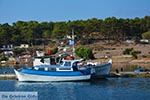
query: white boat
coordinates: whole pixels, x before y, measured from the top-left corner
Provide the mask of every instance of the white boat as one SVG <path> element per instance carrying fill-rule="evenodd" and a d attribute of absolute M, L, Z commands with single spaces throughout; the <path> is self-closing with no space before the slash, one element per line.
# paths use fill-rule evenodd
<path fill-rule="evenodd" d="M 89 66 L 91 68 L 92 72 L 91 72 L 93 77 L 91 78 L 98 77 L 103 78 L 109 75 L 110 72 L 112 67 L 112 61 L 110 58 L 109 61 L 107 63 L 103 64 L 99 64 L 91 62 L 88 62 L 86 65 L 82 65 L 82 63 L 80 68 L 82 68 L 82 66 L 84 66 L 88 68 Z M 55 65 L 51 62 L 55 62 L 55 64 L 58 63 L 59 64 L 61 60 L 60 58 L 58 62 L 54 56 L 43 56 L 41 57 L 35 57 L 34 62 L 33 60 L 33 64 L 34 66 L 41 65 Z M 41 63 L 41 59 L 43 59 L 43 60 Z"/>
<path fill-rule="evenodd" d="M 48 65 L 32 66 L 34 67 L 29 69 L 25 68 L 21 69 L 20 71 L 15 69 L 14 70 L 17 77 L 19 81 L 78 81 L 89 80 L 91 77 L 91 69 L 89 68 L 87 68 L 83 70 L 78 70 L 77 67 L 77 63 L 81 60 L 64 60 L 63 59 L 62 64 L 58 65 Z"/>
<path fill-rule="evenodd" d="M 99 77 L 97 78 L 103 78 L 109 75 L 110 72 L 112 67 L 112 60 L 110 59 L 107 63 L 103 64 L 92 65 L 91 67 L 92 69 L 92 73 L 94 74 L 92 74 L 94 78 L 97 77 L 95 78 Z"/>

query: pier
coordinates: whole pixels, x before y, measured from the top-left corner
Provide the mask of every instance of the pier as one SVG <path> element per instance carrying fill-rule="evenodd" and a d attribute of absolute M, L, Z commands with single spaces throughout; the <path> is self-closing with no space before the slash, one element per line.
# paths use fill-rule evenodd
<path fill-rule="evenodd" d="M 0 80 L 7 80 L 12 79 L 16 79 L 16 75 L 14 74 L 0 74 Z"/>
<path fill-rule="evenodd" d="M 132 72 L 118 72 L 120 73 L 115 72 L 111 72 L 109 76 L 107 77 L 118 77 L 131 78 L 148 78 L 149 77 L 150 79 L 150 72 L 138 72 L 140 73 Z"/>

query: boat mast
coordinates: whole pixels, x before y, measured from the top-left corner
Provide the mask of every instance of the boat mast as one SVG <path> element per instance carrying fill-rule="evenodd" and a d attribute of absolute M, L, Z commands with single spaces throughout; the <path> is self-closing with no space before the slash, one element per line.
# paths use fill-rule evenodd
<path fill-rule="evenodd" d="M 74 39 L 75 39 L 74 33 L 74 29 L 72 29 L 72 42 L 73 40 L 72 49 L 73 47 L 72 54 L 74 58 L 75 56 L 75 43 Z"/>

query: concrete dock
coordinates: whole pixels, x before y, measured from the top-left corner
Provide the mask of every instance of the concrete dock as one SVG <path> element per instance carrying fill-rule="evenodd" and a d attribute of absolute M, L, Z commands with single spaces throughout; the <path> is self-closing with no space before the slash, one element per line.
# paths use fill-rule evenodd
<path fill-rule="evenodd" d="M 129 77 L 136 78 L 143 78 L 141 77 L 146 78 L 148 78 L 149 77 L 150 79 L 150 72 L 138 72 L 140 73 L 132 72 L 121 72 L 117 73 L 115 72 L 111 72 L 109 76 L 110 77 L 120 77 L 131 78 Z"/>
<path fill-rule="evenodd" d="M 16 79 L 16 75 L 14 74 L 0 74 L 0 80 L 5 80 L 12 79 Z"/>

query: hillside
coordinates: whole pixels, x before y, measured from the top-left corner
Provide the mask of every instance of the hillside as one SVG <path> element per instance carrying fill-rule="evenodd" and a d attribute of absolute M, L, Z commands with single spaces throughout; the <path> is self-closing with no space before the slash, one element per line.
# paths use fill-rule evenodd
<path fill-rule="evenodd" d="M 89 45 L 88 46 L 93 48 L 94 50 L 95 58 L 97 58 L 93 61 L 98 61 L 100 60 L 102 64 L 103 63 L 105 63 L 108 59 L 105 58 L 110 56 L 113 61 L 113 66 L 112 70 L 124 68 L 124 70 L 131 71 L 135 69 L 140 66 L 146 68 L 150 68 L 150 44 L 135 44 L 119 43 L 114 43 L 102 42 L 99 42 Z M 134 50 L 142 51 L 140 52 L 142 53 L 138 54 L 138 58 L 136 59 L 135 59 L 128 55 L 123 55 L 123 51 L 127 48 L 134 48 Z M 101 59 L 99 59 L 100 57 Z"/>

